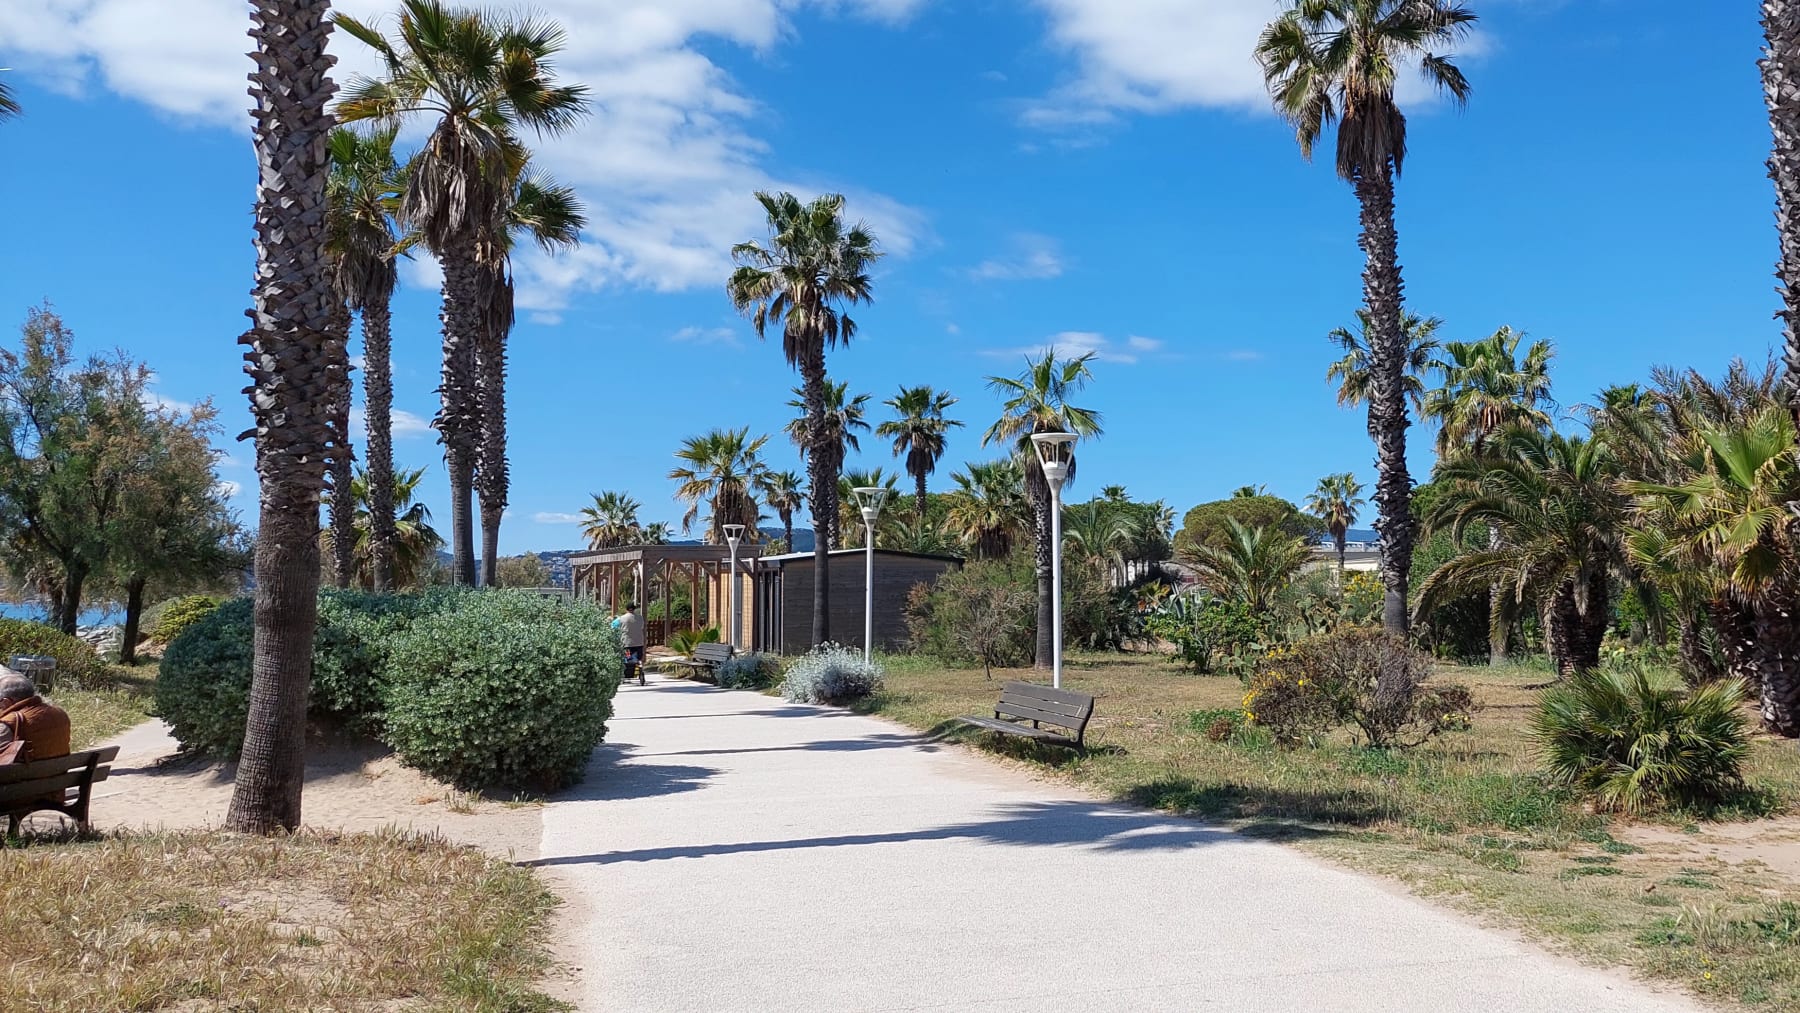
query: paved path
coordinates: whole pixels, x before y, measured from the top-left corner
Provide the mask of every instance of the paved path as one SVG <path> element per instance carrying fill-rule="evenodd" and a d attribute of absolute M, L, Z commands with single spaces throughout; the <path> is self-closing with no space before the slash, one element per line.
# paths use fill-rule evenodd
<path fill-rule="evenodd" d="M 1698 1009 L 1683 998 L 1650 992 L 1619 975 L 1578 967 L 1360 876 L 1222 829 L 1095 801 L 1060 786 L 1042 784 L 951 746 L 935 747 L 882 721 L 687 683 L 655 681 L 621 690 L 608 744 L 597 751 L 584 788 L 546 809 L 540 862 L 558 877 L 582 921 L 571 957 L 583 970 L 582 1009 L 618 1013 L 642 1011 L 1147 1010 L 1582 1013 L 1671 1013 Z"/>

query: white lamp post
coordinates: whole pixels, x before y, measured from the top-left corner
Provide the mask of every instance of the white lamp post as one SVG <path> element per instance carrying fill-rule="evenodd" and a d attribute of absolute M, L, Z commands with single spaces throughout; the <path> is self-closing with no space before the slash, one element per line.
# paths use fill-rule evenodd
<path fill-rule="evenodd" d="M 1051 494 L 1052 555 L 1053 655 L 1053 687 L 1060 688 L 1063 652 L 1062 581 L 1062 528 L 1060 491 L 1068 476 L 1073 441 L 1078 437 L 1066 431 L 1032 434 L 1031 439 Z"/>
<path fill-rule="evenodd" d="M 873 603 L 873 555 L 875 543 L 875 523 L 883 506 L 891 491 L 881 487 L 853 487 L 853 493 L 860 508 L 866 531 L 865 616 L 865 629 L 864 644 L 865 662 L 872 661 Z"/>
<path fill-rule="evenodd" d="M 739 614 L 737 606 L 738 582 L 736 578 L 736 554 L 739 541 L 745 530 L 745 526 L 741 524 L 727 524 L 722 526 L 730 548 L 730 583 L 728 593 L 728 607 L 730 614 L 728 629 L 728 643 L 733 647 L 737 647 Z"/>

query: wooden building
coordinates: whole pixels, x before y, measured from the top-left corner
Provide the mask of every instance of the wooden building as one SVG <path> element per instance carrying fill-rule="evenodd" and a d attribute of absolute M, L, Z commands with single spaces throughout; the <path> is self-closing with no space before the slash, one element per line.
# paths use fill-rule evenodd
<path fill-rule="evenodd" d="M 785 654 L 801 654 L 811 646 L 815 554 L 808 552 L 763 557 L 754 561 L 749 574 L 752 585 L 750 649 Z M 906 600 L 914 585 L 933 585 L 945 572 L 962 567 L 961 558 L 882 549 L 874 550 L 874 639 L 877 650 L 903 650 L 908 638 L 904 612 Z M 863 647 L 866 559 L 864 548 L 836 550 L 830 553 L 829 623 L 831 639 L 840 645 Z"/>
<path fill-rule="evenodd" d="M 616 616 L 632 598 L 639 601 L 646 619 L 646 639 L 649 646 L 664 645 L 671 630 L 719 626 L 723 634 L 728 616 L 723 593 L 729 585 L 730 551 L 726 545 L 692 544 L 626 546 L 570 554 L 573 595 L 592 599 Z M 739 595 L 748 597 L 748 571 L 754 565 L 761 546 L 739 543 L 736 566 L 744 589 Z M 680 615 L 679 597 L 688 602 L 687 615 Z M 746 618 L 740 628 L 748 629 Z"/>

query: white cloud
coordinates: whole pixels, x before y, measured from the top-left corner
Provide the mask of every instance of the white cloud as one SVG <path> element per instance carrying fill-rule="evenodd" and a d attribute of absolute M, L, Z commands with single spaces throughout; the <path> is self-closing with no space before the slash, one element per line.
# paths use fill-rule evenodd
<path fill-rule="evenodd" d="M 767 148 L 751 131 L 765 112 L 706 52 L 724 43 L 766 54 L 796 35 L 794 17 L 805 10 L 899 24 L 920 8 L 925 0 L 540 0 L 529 9 L 564 25 L 569 46 L 557 61 L 562 76 L 591 88 L 592 116 L 573 133 L 538 145 L 540 164 L 575 188 L 589 209 L 590 227 L 583 248 L 555 259 L 532 250 L 518 260 L 519 309 L 552 314 L 566 307 L 573 292 L 626 284 L 665 292 L 720 284 L 729 268 L 728 247 L 763 231 L 752 190 L 774 187 L 807 194 L 846 189 L 850 214 L 866 218 L 889 251 L 904 255 L 927 238 L 923 216 L 896 201 L 801 172 L 781 179 L 765 168 Z M 173 118 L 246 130 L 247 15 L 242 0 L 5 0 L 0 3 L 0 33 L 14 67 L 70 94 L 101 87 L 140 101 Z M 370 52 L 341 32 L 330 43 L 341 61 L 332 74 L 340 84 L 377 67 Z M 389 0 L 340 0 L 333 7 L 359 18 L 381 18 L 393 9 Z M 407 284 L 435 288 L 441 275 L 423 255 L 402 267 Z M 483 5 L 510 12 L 519 8 L 514 0 L 493 0 Z"/>
<path fill-rule="evenodd" d="M 985 260 L 969 272 L 970 278 L 977 281 L 996 280 L 1030 280 L 1056 278 L 1064 273 L 1065 264 L 1059 250 L 1059 244 L 1051 237 L 1030 233 L 1019 233 L 1011 239 L 1011 251 L 1007 256 Z"/>
<path fill-rule="evenodd" d="M 1235 349 L 1225 352 L 1223 357 L 1230 361 L 1239 362 L 1261 361 L 1264 357 L 1262 352 L 1251 349 Z"/>
<path fill-rule="evenodd" d="M 367 370 L 367 358 L 363 355 L 350 356 L 349 362 L 352 368 L 359 371 Z"/>
<path fill-rule="evenodd" d="M 681 343 L 689 343 L 707 345 L 720 345 L 735 346 L 741 343 L 738 334 L 730 328 L 721 327 L 703 328 L 695 326 L 686 326 L 671 335 L 670 341 Z"/>
<path fill-rule="evenodd" d="M 533 515 L 533 521 L 540 524 L 561 525 L 580 523 L 583 519 L 581 514 L 557 512 L 538 512 Z"/>
<path fill-rule="evenodd" d="M 432 432 L 429 420 L 408 411 L 400 409 L 392 409 L 390 416 L 391 435 L 396 439 L 416 438 Z M 361 405 L 353 405 L 350 414 L 350 427 L 354 433 L 366 432 L 367 424 L 366 408 Z"/>
<path fill-rule="evenodd" d="M 1043 341 L 1029 346 L 990 350 L 983 354 L 993 357 L 1040 357 L 1052 349 L 1060 360 L 1091 354 L 1096 361 L 1124 364 L 1133 364 L 1139 361 L 1140 353 L 1156 350 L 1161 344 L 1152 339 L 1138 338 L 1129 339 L 1122 345 L 1097 332 L 1065 331 L 1051 336 Z"/>
<path fill-rule="evenodd" d="M 242 492 L 244 487 L 241 483 L 230 480 L 221 480 L 215 484 L 215 491 L 224 499 L 231 499 L 236 497 Z"/>
<path fill-rule="evenodd" d="M 1034 0 L 1048 17 L 1051 41 L 1074 57 L 1075 74 L 1047 95 L 1025 104 L 1022 119 L 1029 125 L 1058 130 L 1083 130 L 1109 122 L 1122 112 L 1156 113 L 1193 106 L 1267 112 L 1269 101 L 1261 70 L 1252 53 L 1262 29 L 1278 14 L 1279 6 L 1272 0 Z M 1430 92 L 1415 74 L 1402 74 L 1396 92 L 1403 104 L 1430 100 Z M 1478 34 L 1457 47 L 1462 56 L 1477 56 L 1487 48 Z"/>

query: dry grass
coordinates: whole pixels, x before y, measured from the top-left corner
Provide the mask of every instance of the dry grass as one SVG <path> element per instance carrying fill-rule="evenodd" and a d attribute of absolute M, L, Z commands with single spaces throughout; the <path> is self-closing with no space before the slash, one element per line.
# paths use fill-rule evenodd
<path fill-rule="evenodd" d="M 454 1010 L 516 1013 L 569 1008 L 538 993 L 532 985 L 549 964 L 539 939 L 555 899 L 528 873 L 465 847 L 404 835 L 317 835 L 267 840 L 223 834 L 173 833 L 76 842 L 37 841 L 0 853 L 0 994 L 4 1008 L 59 1013 L 153 1010 L 366 1011 Z"/>
<path fill-rule="evenodd" d="M 1800 886 L 1754 860 L 1733 863 L 1692 858 L 1676 846 L 1623 844 L 1624 827 L 1540 779 L 1525 724 L 1547 674 L 1530 668 L 1447 669 L 1442 676 L 1469 684 L 1480 706 L 1472 728 L 1407 752 L 1373 751 L 1343 741 L 1286 752 L 1253 733 L 1213 742 L 1204 732 L 1216 721 L 1204 712 L 1236 710 L 1243 691 L 1235 678 L 1189 676 L 1159 657 L 1095 655 L 1072 660 L 1063 684 L 1099 697 L 1084 756 L 955 727 L 948 719 L 990 709 L 1003 678 L 1042 679 L 1036 673 L 950 670 L 909 658 L 888 659 L 887 688 L 863 708 L 1051 770 L 1109 796 L 1175 812 L 1231 821 L 1258 835 L 1289 840 L 1341 862 L 1402 879 L 1418 890 L 1495 917 L 1594 960 L 1630 964 L 1728 1004 L 1783 1010 L 1800 1008 L 1800 915 L 1779 905 Z M 1698 834 L 1707 818 L 1761 820 L 1800 804 L 1800 753 L 1790 741 L 1757 740 L 1750 769 L 1752 791 L 1716 813 L 1666 813 L 1659 822 Z M 1768 821 L 1771 839 L 1793 824 Z"/>
<path fill-rule="evenodd" d="M 153 663 L 135 666 L 107 666 L 107 675 L 96 679 L 59 682 L 47 696 L 70 714 L 74 748 L 80 750 L 118 734 L 145 720 L 152 709 L 157 666 Z"/>

